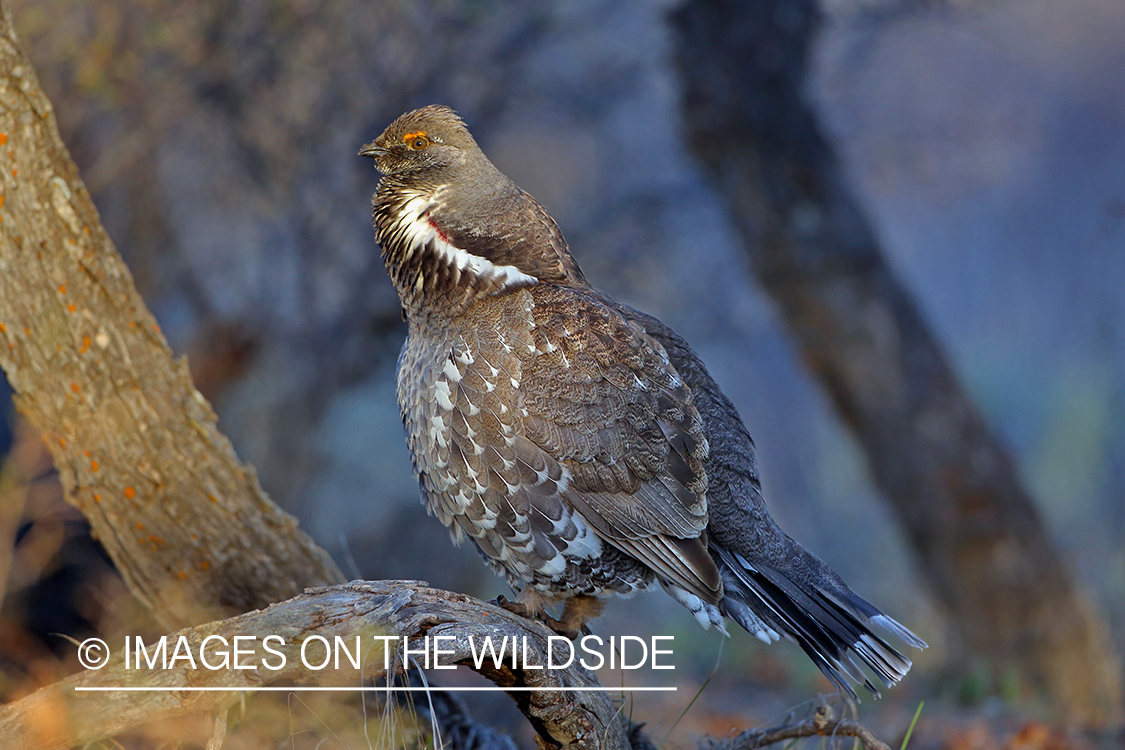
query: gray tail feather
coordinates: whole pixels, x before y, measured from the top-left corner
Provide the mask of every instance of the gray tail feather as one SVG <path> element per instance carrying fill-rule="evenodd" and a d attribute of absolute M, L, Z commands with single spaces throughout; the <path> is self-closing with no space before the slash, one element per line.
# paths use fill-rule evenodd
<path fill-rule="evenodd" d="M 815 584 L 802 586 L 770 567 L 750 565 L 741 555 L 731 553 L 712 544 L 724 581 L 723 612 L 749 631 L 761 637 L 766 633 L 775 637 L 777 631 L 794 640 L 833 683 L 853 700 L 858 698 L 848 679 L 861 684 L 877 699 L 881 693 L 855 661 L 857 656 L 888 688 L 899 681 L 910 669 L 912 662 L 883 638 L 892 637 L 916 648 L 926 648 L 926 643 L 900 624 L 831 578 L 825 581 L 832 587 Z"/>

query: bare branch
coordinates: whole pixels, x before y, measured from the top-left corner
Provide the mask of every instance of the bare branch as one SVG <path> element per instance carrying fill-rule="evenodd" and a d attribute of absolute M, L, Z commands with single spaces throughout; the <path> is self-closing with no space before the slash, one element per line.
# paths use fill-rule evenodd
<path fill-rule="evenodd" d="M 262 663 L 258 659 L 280 660 L 262 649 L 261 639 L 273 633 L 282 637 L 286 645 L 272 647 L 285 654 L 285 666 L 277 670 L 191 669 L 182 662 L 170 669 L 126 669 L 120 654 L 101 670 L 82 672 L 0 709 L 0 734 L 10 746 L 55 750 L 103 739 L 146 722 L 189 713 L 220 712 L 239 699 L 240 692 L 76 692 L 77 687 L 117 687 L 125 685 L 241 688 L 249 692 L 271 683 L 328 684 L 335 686 L 358 686 L 362 680 L 384 675 L 384 653 L 378 636 L 409 637 L 442 636 L 443 662 L 474 667 L 470 637 L 479 645 L 484 637 L 527 639 L 528 664 L 546 664 L 548 629 L 475 598 L 434 589 L 415 581 L 358 582 L 314 590 L 256 612 L 179 631 L 168 636 L 169 648 L 183 635 L 197 655 L 205 637 L 220 636 L 231 642 L 235 635 L 258 635 L 244 663 Z M 534 688 L 510 694 L 547 746 L 574 746 L 586 748 L 629 748 L 625 724 L 605 691 L 551 691 L 559 687 L 601 688 L 596 677 L 576 664 L 566 669 L 523 669 L 522 655 L 517 667 L 484 664 L 478 672 L 502 688 Z M 365 661 L 358 671 L 343 658 L 340 669 L 313 671 L 304 666 L 300 657 L 301 642 L 314 636 L 365 640 Z"/>
<path fill-rule="evenodd" d="M 821 713 L 811 719 L 801 722 L 770 728 L 748 730 L 733 738 L 706 744 L 707 750 L 754 750 L 783 741 L 817 736 L 826 737 L 850 736 L 859 739 L 868 750 L 890 750 L 889 746 L 877 737 L 870 729 L 856 721 L 848 719 L 832 720 L 828 719 Z"/>

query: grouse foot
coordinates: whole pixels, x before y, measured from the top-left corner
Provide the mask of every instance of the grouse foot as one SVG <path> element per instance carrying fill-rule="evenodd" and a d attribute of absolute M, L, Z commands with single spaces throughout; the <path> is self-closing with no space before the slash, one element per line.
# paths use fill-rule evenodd
<path fill-rule="evenodd" d="M 548 614 L 545 608 L 548 600 L 537 592 L 524 588 L 513 602 L 501 594 L 492 603 L 516 615 L 541 622 L 556 633 L 572 640 L 591 633 L 586 620 L 600 615 L 604 607 L 604 602 L 595 598 L 581 595 L 567 599 L 561 618 L 557 619 Z"/>

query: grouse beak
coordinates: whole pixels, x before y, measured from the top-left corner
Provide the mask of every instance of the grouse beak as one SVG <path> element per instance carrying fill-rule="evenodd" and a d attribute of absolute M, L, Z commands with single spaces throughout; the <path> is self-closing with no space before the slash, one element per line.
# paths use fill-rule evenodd
<path fill-rule="evenodd" d="M 387 149 L 377 145 L 375 141 L 373 141 L 366 144 L 359 150 L 358 155 L 374 158 L 378 158 L 388 153 Z"/>

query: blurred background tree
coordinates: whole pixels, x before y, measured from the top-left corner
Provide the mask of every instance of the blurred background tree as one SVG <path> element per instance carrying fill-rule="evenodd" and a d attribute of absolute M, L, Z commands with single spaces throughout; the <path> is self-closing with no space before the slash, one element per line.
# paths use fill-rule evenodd
<path fill-rule="evenodd" d="M 746 265 L 737 230 L 685 142 L 670 4 L 593 0 L 554 5 L 440 1 L 321 4 L 310 0 L 17 0 L 15 20 L 102 216 L 176 351 L 188 353 L 197 384 L 212 399 L 242 458 L 257 467 L 264 486 L 353 576 L 413 578 L 490 597 L 503 590 L 469 550 L 455 550 L 418 504 L 393 399 L 393 362 L 403 336 L 398 307 L 372 241 L 368 201 L 378 176 L 354 152 L 403 110 L 435 101 L 461 110 L 492 160 L 553 212 L 590 279 L 609 292 L 665 319 L 692 342 L 745 417 L 759 447 L 768 498 L 781 525 L 837 568 L 855 587 L 936 645 L 922 662 L 921 674 L 958 664 L 948 684 L 970 699 L 1006 686 L 970 678 L 976 656 L 962 652 L 941 597 L 931 596 L 867 470 L 861 447 L 839 424 Z M 1123 88 L 1125 8 L 1112 0 L 978 4 L 830 1 L 809 58 L 804 92 L 828 142 L 841 156 L 842 179 L 967 389 L 1013 455 L 1056 541 L 1122 646 L 1125 618 L 1125 327 L 1125 201 Z M 819 685 L 802 665 L 734 642 L 722 670 L 762 687 Z M 627 628 L 642 611 L 658 630 L 693 633 L 683 613 L 654 595 L 614 605 L 604 628 Z M 778 23 L 801 24 L 799 12 L 787 22 L 788 3 L 778 3 Z"/>
<path fill-rule="evenodd" d="M 1099 723 L 1117 719 L 1122 711 L 1121 664 L 1102 621 L 1074 580 L 1011 460 L 962 386 L 910 295 L 887 264 L 874 231 L 848 185 L 836 153 L 805 94 L 813 42 L 824 18 L 816 0 L 765 0 L 750 4 L 720 0 L 692 0 L 675 14 L 679 58 L 685 84 L 684 117 L 691 147 L 708 169 L 745 244 L 758 278 L 776 304 L 808 367 L 864 450 L 875 481 L 890 503 L 919 562 L 922 577 L 950 615 L 950 625 L 970 652 L 987 661 L 994 681 L 1010 676 L 1026 693 L 1041 691 L 1074 718 Z"/>

